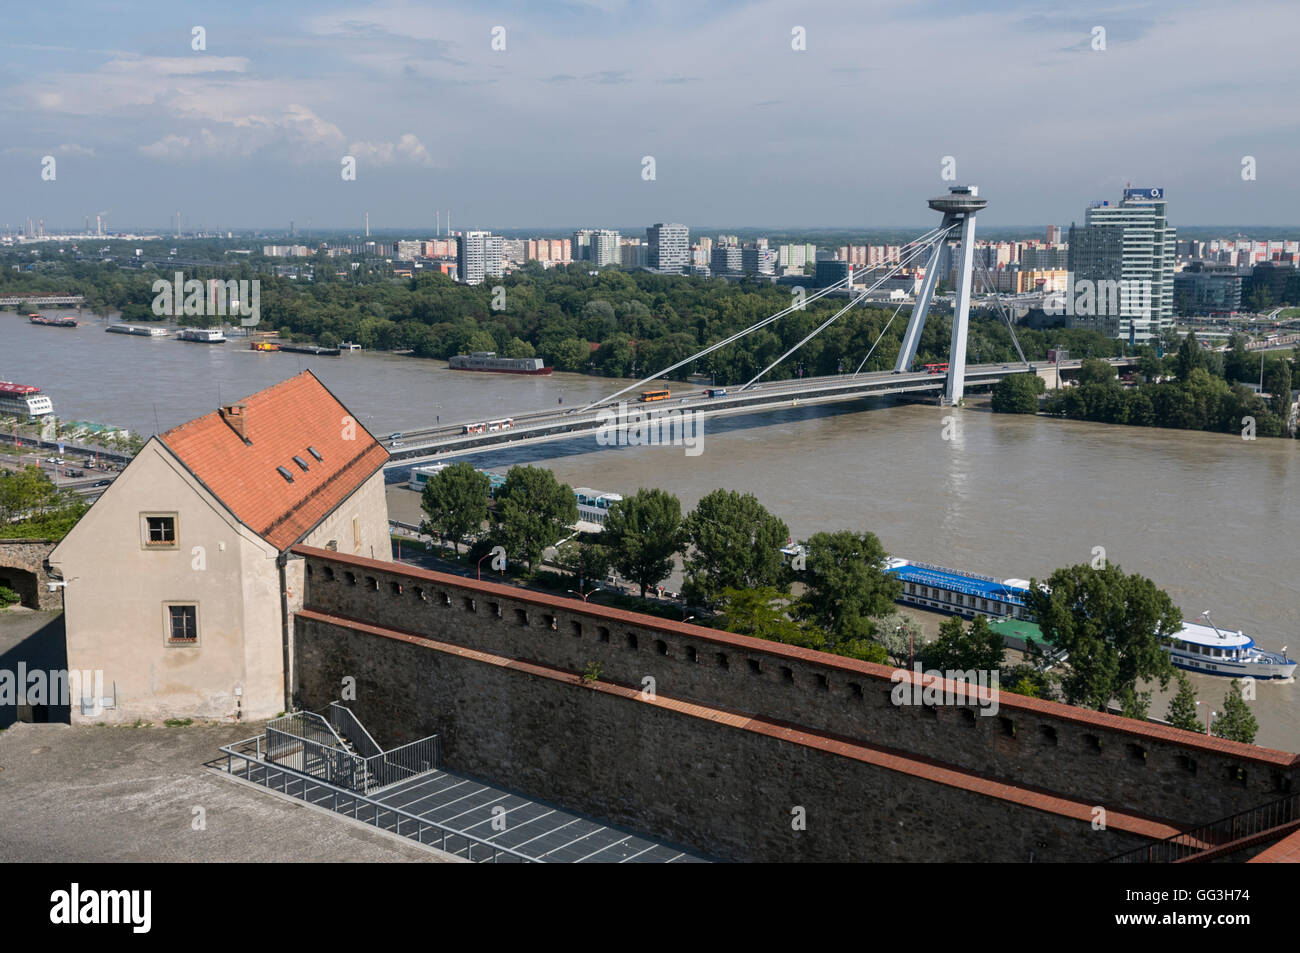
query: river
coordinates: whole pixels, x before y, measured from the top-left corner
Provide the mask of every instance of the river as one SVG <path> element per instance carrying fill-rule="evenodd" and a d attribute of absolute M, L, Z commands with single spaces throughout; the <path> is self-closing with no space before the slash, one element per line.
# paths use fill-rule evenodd
<path fill-rule="evenodd" d="M 991 413 L 981 405 L 960 409 L 866 401 L 707 421 L 702 454 L 688 457 L 681 447 L 598 447 L 594 438 L 484 454 L 473 462 L 497 468 L 524 461 L 546 465 L 564 482 L 628 494 L 643 486 L 664 488 L 680 496 L 685 510 L 718 486 L 752 493 L 800 536 L 845 527 L 875 532 L 890 553 L 1003 578 L 1045 576 L 1058 566 L 1092 561 L 1100 546 L 1109 561 L 1154 579 L 1190 618 L 1209 608 L 1217 625 L 1250 632 L 1264 648 L 1300 653 L 1300 598 L 1289 555 L 1300 538 L 1293 476 L 1300 475 L 1297 441 L 1096 424 Z M 146 434 L 178 424 L 309 368 L 377 435 L 443 422 L 488 418 L 592 400 L 616 390 L 620 382 L 569 374 L 535 377 L 449 372 L 444 362 L 362 351 L 333 357 L 251 352 L 245 342 L 208 345 L 104 333 L 105 321 L 87 321 L 77 329 L 42 328 L 8 312 L 0 313 L 0 378 L 43 387 L 62 418 L 116 424 Z M 1257 743 L 1290 751 L 1300 750 L 1300 691 L 1294 683 L 1260 683 L 1253 709 L 1261 726 Z M 1227 680 L 1192 674 L 1200 698 L 1220 710 Z M 1159 695 L 1151 711 L 1162 716 L 1166 706 Z"/>

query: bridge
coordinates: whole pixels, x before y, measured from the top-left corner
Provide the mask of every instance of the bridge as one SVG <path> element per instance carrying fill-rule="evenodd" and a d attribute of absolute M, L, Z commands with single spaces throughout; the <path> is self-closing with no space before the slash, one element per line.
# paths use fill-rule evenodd
<path fill-rule="evenodd" d="M 72 306 L 81 307 L 84 303 L 85 299 L 83 295 L 13 295 L 0 298 L 0 306 L 28 305 L 33 306 Z"/>
<path fill-rule="evenodd" d="M 539 411 L 515 417 L 508 429 L 469 435 L 460 424 L 403 432 L 400 448 L 392 449 L 386 469 L 395 469 L 492 450 L 595 435 L 606 429 L 623 430 L 638 423 L 633 417 L 636 411 L 662 414 L 662 420 L 672 423 L 669 411 L 688 411 L 697 419 L 775 410 L 890 395 L 938 396 L 947 387 L 947 376 L 924 371 L 903 373 L 888 371 L 849 375 L 836 375 L 758 384 L 746 390 L 727 389 L 727 396 L 710 398 L 708 390 L 692 386 L 690 390 L 674 391 L 671 401 L 643 404 L 635 401 L 625 404 L 627 416 L 618 414 L 619 400 L 606 400 L 589 408 Z M 1019 364 L 973 365 L 966 370 L 966 383 L 973 387 L 992 386 L 1010 374 L 1045 372 L 1053 382 L 1058 364 Z M 1059 366 L 1061 372 L 1077 371 L 1082 361 L 1062 361 Z M 1137 363 L 1133 358 L 1112 358 L 1111 363 L 1118 368 Z"/>
<path fill-rule="evenodd" d="M 1007 326 L 1020 358 L 1018 363 L 966 367 L 966 349 L 972 288 L 976 215 L 988 204 L 975 185 L 951 187 L 948 194 L 927 200 L 931 209 L 942 214 L 941 224 L 901 247 L 898 261 L 867 268 L 868 277 L 859 291 L 851 268 L 845 277 L 811 293 L 782 310 L 594 403 L 569 411 L 544 410 L 502 419 L 407 431 L 392 446 L 388 468 L 404 467 L 436 458 L 444 459 L 510 444 L 533 443 L 647 426 L 659 431 L 677 424 L 675 442 L 681 442 L 688 421 L 680 412 L 688 410 L 691 428 L 701 418 L 887 395 L 937 395 L 943 404 L 961 404 L 967 383 L 987 388 L 1011 374 L 1038 372 L 1026 359 L 1015 335 L 1014 321 L 1003 303 L 986 268 L 981 263 L 981 276 Z M 854 373 L 762 383 L 761 379 L 849 310 L 862 303 L 910 263 L 924 268 L 924 278 L 909 317 L 892 371 L 861 373 L 906 302 L 900 302 Z M 806 306 L 809 301 L 849 292 L 848 302 L 742 386 L 722 389 L 675 391 L 670 398 L 648 403 L 633 397 L 635 413 L 629 414 L 625 396 Z M 948 363 L 916 371 L 913 366 L 926 320 L 935 296 L 941 251 L 951 236 L 960 242 L 956 261 L 960 262 L 953 302 L 954 312 Z M 1055 367 L 1057 372 L 1079 368 L 1080 361 L 1067 361 Z M 869 274 L 877 269 L 888 269 L 873 282 Z M 1134 359 L 1116 359 L 1113 363 L 1126 366 Z"/>

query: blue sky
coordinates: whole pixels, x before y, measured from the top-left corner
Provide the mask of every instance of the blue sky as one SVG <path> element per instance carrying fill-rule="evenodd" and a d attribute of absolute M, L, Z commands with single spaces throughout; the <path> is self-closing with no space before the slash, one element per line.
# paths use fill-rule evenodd
<path fill-rule="evenodd" d="M 1175 224 L 1299 225 L 1300 118 L 1295 107 L 1300 20 L 1294 1 L 1068 3 L 1021 0 L 808 3 L 592 0 L 572 3 L 234 2 L 48 2 L 7 6 L 0 42 L 0 173 L 10 185 L 0 196 L 0 224 L 43 217 L 49 225 L 76 225 L 102 211 L 112 226 L 165 227 L 178 209 L 187 227 L 359 227 L 367 209 L 373 227 L 432 230 L 435 209 L 451 209 L 455 227 L 633 226 L 658 221 L 776 227 L 929 225 L 924 198 L 944 190 L 942 158 L 954 156 L 958 181 L 978 182 L 991 204 L 980 220 L 996 226 L 1079 221 L 1090 198 L 1117 198 L 1125 183 L 1165 187 Z M 356 157 L 356 181 L 339 175 L 344 155 Z M 40 179 L 45 155 L 56 157 L 55 181 Z M 1258 177 L 1242 180 L 1242 157 L 1254 156 Z M 655 157 L 655 180 L 642 179 L 642 157 Z M 192 50 L 193 27 L 206 30 L 206 50 Z M 1105 28 L 1106 50 L 1092 49 L 1093 27 Z M 805 29 L 806 50 L 791 48 L 794 28 Z M 497 26 L 504 28 L 505 50 L 491 48 Z"/>

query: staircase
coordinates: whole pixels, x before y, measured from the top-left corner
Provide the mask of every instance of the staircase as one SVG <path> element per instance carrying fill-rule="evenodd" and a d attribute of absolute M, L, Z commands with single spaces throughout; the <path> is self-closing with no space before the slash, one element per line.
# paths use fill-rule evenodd
<path fill-rule="evenodd" d="M 1300 793 L 1293 793 L 1277 800 L 1209 823 L 1182 833 L 1109 858 L 1109 863 L 1197 863 L 1219 860 L 1249 849 L 1266 845 L 1300 829 Z"/>

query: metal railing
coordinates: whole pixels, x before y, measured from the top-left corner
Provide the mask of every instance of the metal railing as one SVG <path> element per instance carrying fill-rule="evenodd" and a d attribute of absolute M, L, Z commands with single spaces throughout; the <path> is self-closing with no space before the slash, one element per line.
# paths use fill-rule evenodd
<path fill-rule="evenodd" d="M 1220 847 L 1300 821 L 1300 791 L 1240 813 L 1223 818 L 1159 841 L 1119 854 L 1107 860 L 1112 863 L 1169 863 L 1192 858 Z"/>
<path fill-rule="evenodd" d="M 326 717 L 337 734 L 351 742 L 357 753 L 366 758 L 382 753 L 382 749 L 374 740 L 353 712 L 337 702 L 331 702 L 326 711 Z"/>
<path fill-rule="evenodd" d="M 440 737 L 434 734 L 389 751 L 383 751 L 356 716 L 344 706 L 332 702 L 323 715 L 308 711 L 297 711 L 268 722 L 265 731 L 265 759 L 321 781 L 357 792 L 366 793 L 438 768 L 441 764 Z"/>
<path fill-rule="evenodd" d="M 370 787 L 383 787 L 438 768 L 441 764 L 440 736 L 434 735 L 423 738 L 387 752 L 382 752 L 363 760 L 364 771 L 372 783 Z"/>
<path fill-rule="evenodd" d="M 225 773 L 245 780 L 415 841 L 423 846 L 432 847 L 477 863 L 545 863 L 542 860 L 385 804 L 354 790 L 346 790 L 262 757 L 262 736 L 255 737 L 219 748 L 226 756 Z M 403 748 L 410 748 L 430 739 L 422 739 Z M 400 747 L 388 755 L 404 750 Z"/>

